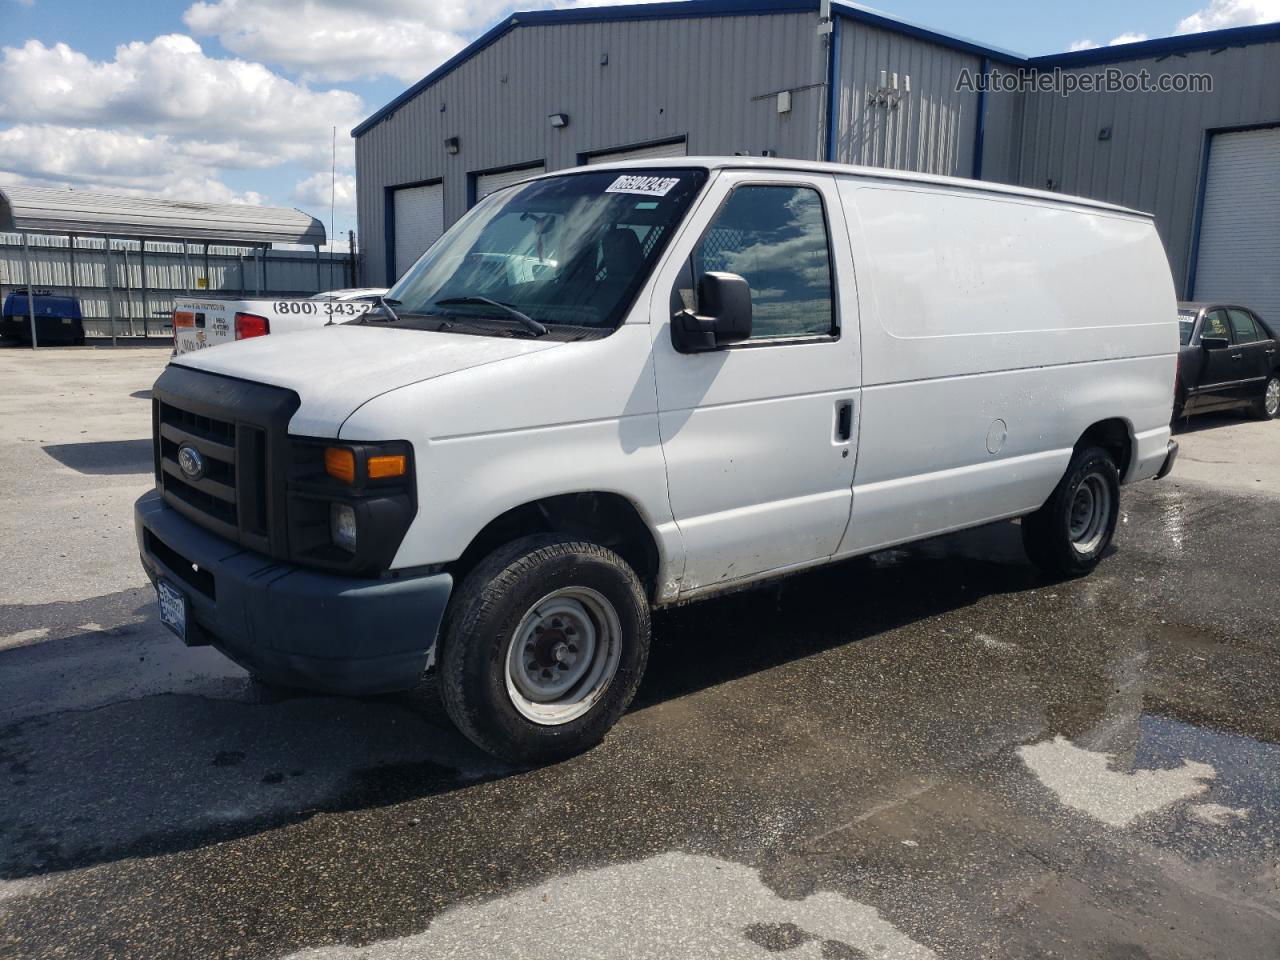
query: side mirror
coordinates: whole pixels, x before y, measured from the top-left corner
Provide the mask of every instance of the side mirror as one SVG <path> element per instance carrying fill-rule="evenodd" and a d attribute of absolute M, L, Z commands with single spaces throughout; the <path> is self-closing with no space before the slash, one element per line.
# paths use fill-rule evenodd
<path fill-rule="evenodd" d="M 739 275 L 725 272 L 708 272 L 702 276 L 698 288 L 698 301 L 703 313 L 697 314 L 689 310 L 680 311 L 672 319 L 672 339 L 677 350 L 686 353 L 710 351 L 731 343 L 742 342 L 750 337 L 752 328 L 752 308 L 750 288 L 746 280 Z"/>
<path fill-rule="evenodd" d="M 1206 351 L 1215 350 L 1223 350 L 1228 349 L 1231 345 L 1229 340 L 1224 337 L 1202 337 L 1200 343 L 1201 348 Z"/>

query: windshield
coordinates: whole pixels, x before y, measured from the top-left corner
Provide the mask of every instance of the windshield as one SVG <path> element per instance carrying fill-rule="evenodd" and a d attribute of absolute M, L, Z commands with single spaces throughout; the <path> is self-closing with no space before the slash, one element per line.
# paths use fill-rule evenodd
<path fill-rule="evenodd" d="M 661 168 L 574 174 L 543 179 L 497 192 L 484 199 L 445 234 L 387 293 L 403 326 L 416 315 L 502 321 L 503 328 L 519 327 L 517 314 L 547 327 L 565 326 L 611 329 L 617 326 L 666 243 L 706 179 L 705 170 Z"/>
<path fill-rule="evenodd" d="M 1180 344 L 1185 346 L 1190 344 L 1194 329 L 1197 312 L 1193 310 L 1179 310 L 1178 315 L 1179 324 Z"/>

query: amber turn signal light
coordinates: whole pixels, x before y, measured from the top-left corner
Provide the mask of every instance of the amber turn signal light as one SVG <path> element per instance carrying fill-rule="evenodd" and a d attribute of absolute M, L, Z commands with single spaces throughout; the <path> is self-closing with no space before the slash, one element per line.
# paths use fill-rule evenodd
<path fill-rule="evenodd" d="M 349 485 L 354 485 L 356 478 L 356 469 L 354 452 L 348 449 L 329 447 L 324 452 L 325 473 Z"/>
<path fill-rule="evenodd" d="M 367 461 L 367 471 L 370 479 L 378 479 L 405 476 L 407 468 L 407 463 L 405 455 L 379 455 L 369 457 Z"/>

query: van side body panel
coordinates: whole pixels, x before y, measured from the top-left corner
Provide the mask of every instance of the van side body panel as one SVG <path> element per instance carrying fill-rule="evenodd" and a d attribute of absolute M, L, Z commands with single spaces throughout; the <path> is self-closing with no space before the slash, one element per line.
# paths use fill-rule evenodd
<path fill-rule="evenodd" d="M 863 346 L 863 406 L 850 526 L 837 554 L 843 556 L 1028 512 L 1042 505 L 1064 473 L 1075 444 L 1091 424 L 1112 418 L 1124 421 L 1135 449 L 1126 481 L 1154 476 L 1166 456 L 1177 349 L 1176 300 L 1165 256 L 1152 222 L 1142 216 L 940 185 L 882 183 L 853 177 L 839 178 L 857 271 Z"/>

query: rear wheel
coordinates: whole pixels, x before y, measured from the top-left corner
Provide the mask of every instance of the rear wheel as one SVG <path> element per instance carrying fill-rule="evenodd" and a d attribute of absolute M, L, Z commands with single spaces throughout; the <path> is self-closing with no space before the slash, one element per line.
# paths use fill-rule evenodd
<path fill-rule="evenodd" d="M 451 719 L 467 737 L 489 753 L 514 763 L 533 764 L 563 759 L 597 744 L 620 717 L 634 696 L 647 660 L 650 634 L 648 601 L 636 573 L 616 553 L 596 544 L 553 536 L 525 537 L 492 553 L 466 577 L 453 601 L 443 639 L 439 676 L 441 695 Z"/>
<path fill-rule="evenodd" d="M 1064 476 L 1046 503 L 1038 511 L 1022 519 L 1022 538 L 1027 555 L 1035 565 L 1051 575 L 1072 577 L 1087 574 L 1096 566 L 1112 539 L 1119 513 L 1119 474 L 1111 455 L 1101 448 L 1091 447 L 1076 452 Z"/>
<path fill-rule="evenodd" d="M 1280 375 L 1273 373 L 1267 379 L 1262 395 L 1253 402 L 1252 411 L 1259 419 L 1267 420 L 1276 418 L 1280 413 Z"/>

